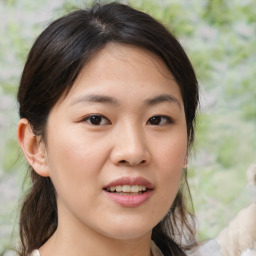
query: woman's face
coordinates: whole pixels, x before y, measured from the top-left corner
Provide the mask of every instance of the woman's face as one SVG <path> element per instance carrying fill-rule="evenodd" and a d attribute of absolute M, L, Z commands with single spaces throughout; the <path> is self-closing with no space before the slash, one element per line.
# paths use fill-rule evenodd
<path fill-rule="evenodd" d="M 95 56 L 84 68 L 68 95 L 57 103 L 50 113 L 47 125 L 47 170 L 56 190 L 57 198 L 59 221 L 58 225 L 64 230 L 81 230 L 95 233 L 112 238 L 123 239 L 129 239 L 141 237 L 149 234 L 154 226 L 164 217 L 174 200 L 179 186 L 182 169 L 186 163 L 187 143 L 186 123 L 182 98 L 178 85 L 162 60 L 153 54 L 138 47 L 118 44 L 109 44 Z"/>

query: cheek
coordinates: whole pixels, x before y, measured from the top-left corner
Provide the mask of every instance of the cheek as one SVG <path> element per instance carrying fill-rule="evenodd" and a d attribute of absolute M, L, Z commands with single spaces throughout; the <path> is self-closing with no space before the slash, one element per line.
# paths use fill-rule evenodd
<path fill-rule="evenodd" d="M 72 211 L 71 209 L 75 209 L 79 212 L 83 212 L 87 201 L 84 199 L 85 195 L 90 198 L 95 198 L 95 193 L 100 189 L 100 185 L 98 182 L 98 177 L 102 167 L 102 162 L 99 157 L 99 151 L 96 146 L 90 146 L 90 141 L 83 140 L 83 137 L 69 136 L 64 139 L 60 139 L 64 136 L 57 136 L 49 142 L 49 159 L 50 178 L 51 178 L 57 193 L 58 203 L 63 204 Z M 81 199 L 85 203 L 81 204 Z"/>
<path fill-rule="evenodd" d="M 155 155 L 157 155 L 158 163 L 160 165 L 161 165 L 163 169 L 165 167 L 170 170 L 171 168 L 173 171 L 177 170 L 177 171 L 183 168 L 185 163 L 186 163 L 187 149 L 187 141 L 186 136 L 177 136 L 169 140 L 165 140 L 159 147 L 155 147 Z"/>
<path fill-rule="evenodd" d="M 157 188 L 158 192 L 159 212 L 162 212 L 162 217 L 164 217 L 171 207 L 174 201 L 176 196 L 179 189 L 181 178 L 182 170 L 181 168 L 175 169 L 171 167 L 171 168 L 162 169 L 161 177 L 158 181 L 158 185 L 159 183 L 161 185 Z"/>
<path fill-rule="evenodd" d="M 161 194 L 162 205 L 165 205 L 167 211 L 172 204 L 175 197 L 179 188 L 182 172 L 185 162 L 187 151 L 187 142 L 184 135 L 184 137 L 178 138 L 162 144 L 160 149 L 155 149 L 155 153 L 157 161 L 156 160 L 157 165 L 156 170 L 157 168 L 157 174 L 156 176 L 157 180 L 157 184 L 159 184 L 159 191 Z"/>
<path fill-rule="evenodd" d="M 48 153 L 49 151 L 49 159 L 51 164 L 55 165 L 55 167 L 62 167 L 63 171 L 70 172 L 72 173 L 81 171 L 83 172 L 95 172 L 104 161 L 107 156 L 107 150 L 108 142 L 103 140 L 96 139 L 95 141 L 94 137 L 87 134 L 81 129 L 76 129 L 70 130 L 61 129 L 58 133 L 54 134 L 49 134 L 48 140 L 49 142 Z"/>
<path fill-rule="evenodd" d="M 89 197 L 94 197 L 96 192 L 101 190 L 100 178 L 102 170 L 106 161 L 109 143 L 107 143 L 102 140 L 94 140 L 92 135 L 85 137 L 85 135 L 76 131 L 76 136 L 66 136 L 65 131 L 61 131 L 55 136 L 49 135 L 48 160 L 50 175 L 57 193 L 58 197 L 61 197 L 61 200 L 72 204 L 72 205 L 76 204 L 80 205 L 79 201 L 80 199 L 78 195 L 86 195 Z M 73 207 L 79 207 L 78 205 Z"/>

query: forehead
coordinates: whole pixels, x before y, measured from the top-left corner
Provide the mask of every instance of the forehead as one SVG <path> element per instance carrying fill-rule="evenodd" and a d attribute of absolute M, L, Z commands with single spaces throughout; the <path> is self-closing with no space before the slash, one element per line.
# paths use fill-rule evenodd
<path fill-rule="evenodd" d="M 156 71 L 165 78 L 174 79 L 174 78 L 167 66 L 164 62 L 159 56 L 152 52 L 146 49 L 133 45 L 117 43 L 109 43 L 102 49 L 95 54 L 85 66 L 80 75 L 86 74 L 87 76 L 92 70 L 94 71 L 98 69 L 104 68 L 104 75 L 115 73 L 115 70 L 119 72 L 122 70 L 125 72 L 129 68 L 130 72 L 134 67 L 134 72 L 140 72 L 142 76 L 144 71 L 150 71 L 151 68 L 155 73 Z M 128 75 L 134 75 L 132 74 L 126 73 L 126 76 L 131 77 Z"/>
<path fill-rule="evenodd" d="M 162 94 L 168 91 L 177 95 L 180 96 L 180 89 L 173 76 L 164 62 L 159 56 L 143 48 L 131 45 L 116 43 L 110 43 L 95 54 L 93 56 L 86 64 L 80 73 L 74 84 L 66 97 L 61 100 L 61 102 L 72 99 L 80 94 L 89 93 L 97 93 L 110 95 L 126 93 L 133 91 L 134 94 L 141 92 Z M 182 100 L 179 96 L 181 102 L 182 104 Z"/>

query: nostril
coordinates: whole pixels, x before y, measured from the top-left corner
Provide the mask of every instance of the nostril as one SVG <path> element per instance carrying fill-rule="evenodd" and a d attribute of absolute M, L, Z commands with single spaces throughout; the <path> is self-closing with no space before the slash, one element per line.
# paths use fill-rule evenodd
<path fill-rule="evenodd" d="M 122 160 L 118 162 L 121 164 L 130 165 L 134 166 L 132 165 L 138 165 L 142 164 L 142 165 L 146 163 L 146 160 L 143 160 L 139 162 L 138 160 L 138 162 L 134 161 L 130 161 Z"/>
<path fill-rule="evenodd" d="M 146 162 L 146 160 L 143 160 L 139 162 L 136 162 L 124 160 L 120 160 L 119 163 L 120 164 L 135 165 L 141 164 L 145 164 Z"/>

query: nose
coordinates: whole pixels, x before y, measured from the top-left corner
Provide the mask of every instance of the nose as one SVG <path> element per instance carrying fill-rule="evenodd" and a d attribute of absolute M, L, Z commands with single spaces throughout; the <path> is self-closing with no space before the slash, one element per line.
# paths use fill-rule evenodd
<path fill-rule="evenodd" d="M 142 165 L 144 166 L 150 163 L 151 159 L 151 155 L 148 149 L 148 144 L 147 146 L 145 135 L 142 129 L 137 128 L 130 124 L 129 124 L 121 128 L 115 132 L 113 141 L 114 145 L 111 154 L 111 161 L 116 165 L 124 165 L 133 166 Z"/>

